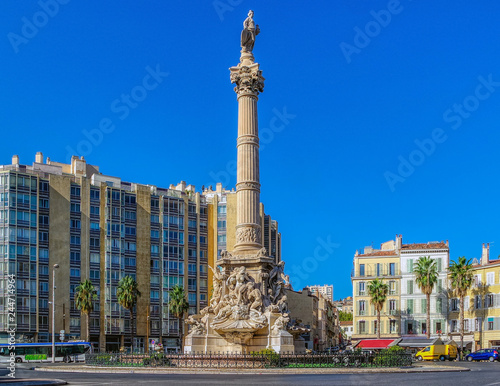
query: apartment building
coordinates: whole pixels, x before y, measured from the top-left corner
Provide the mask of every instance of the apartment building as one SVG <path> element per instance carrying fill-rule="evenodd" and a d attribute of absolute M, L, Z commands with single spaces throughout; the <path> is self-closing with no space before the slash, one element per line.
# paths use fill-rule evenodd
<path fill-rule="evenodd" d="M 402 237 L 401 235 L 396 238 L 397 249 L 400 255 L 401 277 L 401 334 L 414 336 L 419 335 L 425 336 L 428 327 L 432 338 L 444 336 L 448 333 L 447 323 L 448 305 L 448 288 L 447 269 L 449 265 L 449 248 L 448 241 L 444 242 L 413 243 L 407 244 L 402 244 Z M 431 326 L 426 326 L 427 308 L 427 302 L 426 295 L 422 293 L 415 281 L 414 268 L 419 258 L 424 256 L 429 257 L 436 261 L 438 272 L 438 281 L 430 297 L 430 310 Z"/>
<path fill-rule="evenodd" d="M 483 348 L 500 348 L 500 259 L 490 259 L 490 248 L 489 244 L 483 244 L 481 258 L 479 259 L 474 259 L 473 265 L 474 281 L 473 286 L 468 292 L 464 302 L 464 346 L 472 351 Z M 448 318 L 449 336 L 458 343 L 460 342 L 460 305 L 459 298 L 453 296 L 450 300 L 450 308 Z"/>
<path fill-rule="evenodd" d="M 352 336 L 353 341 L 370 338 L 376 338 L 379 327 L 381 338 L 396 338 L 400 336 L 401 315 L 400 310 L 400 291 L 401 285 L 400 258 L 395 241 L 389 241 L 382 244 L 380 249 L 375 249 L 371 246 L 365 247 L 363 253 L 356 252 L 354 258 L 354 267 L 351 277 L 353 285 L 353 322 L 354 330 Z M 380 328 L 377 323 L 377 315 L 368 293 L 369 282 L 377 277 L 389 286 L 389 293 L 381 313 Z"/>
<path fill-rule="evenodd" d="M 82 158 L 72 157 L 70 165 L 45 159 L 38 152 L 33 165 L 23 165 L 15 155 L 11 165 L 0 166 L 0 256 L 2 268 L 0 284 L 0 339 L 7 339 L 6 276 L 12 273 L 16 278 L 16 338 L 18 342 L 27 341 L 47 342 L 51 340 L 52 310 L 50 305 L 52 286 L 52 270 L 55 263 L 60 266 L 55 271 L 56 290 L 55 331 L 65 330 L 68 338 L 80 339 L 85 337 L 86 321 L 75 306 L 74 299 L 75 289 L 81 281 L 89 278 L 98 290 L 98 299 L 90 316 L 90 340 L 98 349 L 117 350 L 122 346 L 130 344 L 130 332 L 129 311 L 118 305 L 116 291 L 119 280 L 126 275 L 134 276 L 142 294 L 134 311 L 135 329 L 135 347 L 144 348 L 148 336 L 168 348 L 178 348 L 180 327 L 177 320 L 168 311 L 168 291 L 176 284 L 183 285 L 186 290 L 191 313 L 198 313 L 208 303 L 208 206 L 204 197 L 194 191 L 194 187 L 183 182 L 165 189 L 154 186 L 124 182 L 120 178 L 101 174 L 97 166 L 90 165 Z"/>
<path fill-rule="evenodd" d="M 333 285 L 312 285 L 314 286 L 309 286 L 307 287 L 311 292 L 317 296 L 320 294 L 324 296 L 332 302 L 334 302 L 334 290 Z"/>

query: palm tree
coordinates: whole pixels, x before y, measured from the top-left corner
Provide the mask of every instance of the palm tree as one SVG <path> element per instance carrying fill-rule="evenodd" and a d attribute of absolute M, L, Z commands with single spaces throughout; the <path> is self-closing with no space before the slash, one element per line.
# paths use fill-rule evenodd
<path fill-rule="evenodd" d="M 189 308 L 189 304 L 186 299 L 186 295 L 183 287 L 176 285 L 169 291 L 169 302 L 168 304 L 170 313 L 171 313 L 178 319 L 179 323 L 179 329 L 181 344 L 181 353 L 182 351 L 182 343 L 184 327 L 182 323 L 182 318 L 184 314 Z"/>
<path fill-rule="evenodd" d="M 138 288 L 138 284 L 131 275 L 124 276 L 119 282 L 117 289 L 117 295 L 118 303 L 123 307 L 129 311 L 130 323 L 131 340 L 132 352 L 133 350 L 133 309 L 137 303 L 138 299 L 141 295 L 141 293 Z"/>
<path fill-rule="evenodd" d="M 94 286 L 90 280 L 86 278 L 86 280 L 80 283 L 75 290 L 75 295 L 74 299 L 76 308 L 86 315 L 86 332 L 87 342 L 91 342 L 90 341 L 89 314 L 93 311 L 94 307 L 93 300 L 97 300 L 97 292 Z"/>
<path fill-rule="evenodd" d="M 414 270 L 415 276 L 415 280 L 417 285 L 426 296 L 426 315 L 427 313 L 426 322 L 426 335 L 429 340 L 430 338 L 431 329 L 430 326 L 430 297 L 435 286 L 438 281 L 438 271 L 436 261 L 428 256 L 422 256 L 417 260 L 416 265 Z"/>
<path fill-rule="evenodd" d="M 380 320 L 380 313 L 386 300 L 389 289 L 388 285 L 384 283 L 379 279 L 377 278 L 368 283 L 368 293 L 370 297 L 370 301 L 374 306 L 377 313 L 377 339 L 380 339 L 380 333 L 381 329 Z"/>
<path fill-rule="evenodd" d="M 460 298 L 460 339 L 461 343 L 460 348 L 460 359 L 462 359 L 464 332 L 464 299 L 467 292 L 473 285 L 473 276 L 471 260 L 468 260 L 464 257 L 459 257 L 457 261 L 453 261 L 449 268 L 451 281 L 451 287 Z"/>

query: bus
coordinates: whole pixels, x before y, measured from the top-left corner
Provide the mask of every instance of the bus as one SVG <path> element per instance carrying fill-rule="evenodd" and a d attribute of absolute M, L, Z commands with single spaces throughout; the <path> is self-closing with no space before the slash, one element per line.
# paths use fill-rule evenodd
<path fill-rule="evenodd" d="M 0 344 L 0 362 L 10 362 L 11 352 L 14 352 L 15 362 L 17 363 L 28 362 L 52 362 L 52 343 L 20 343 L 15 345 L 5 344 Z M 62 343 L 55 343 L 56 352 L 55 357 L 55 362 L 85 361 L 85 354 L 92 351 L 90 343 L 86 342 L 64 342 Z"/>

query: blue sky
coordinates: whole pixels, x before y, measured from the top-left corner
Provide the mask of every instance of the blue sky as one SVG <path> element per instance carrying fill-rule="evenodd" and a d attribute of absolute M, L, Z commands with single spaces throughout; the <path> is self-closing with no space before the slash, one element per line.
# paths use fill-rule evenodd
<path fill-rule="evenodd" d="M 0 74 L 0 125 L 2 132 L 0 163 L 10 163 L 12 154 L 19 154 L 22 163 L 32 163 L 36 150 L 63 162 L 73 153 L 85 156 L 89 163 L 99 165 L 102 172 L 130 181 L 164 186 L 184 180 L 200 188 L 221 181 L 230 189 L 235 183 L 237 102 L 227 69 L 239 62 L 239 35 L 248 10 L 253 9 L 261 31 L 253 51 L 267 81 L 259 100 L 262 197 L 267 212 L 277 219 L 283 236 L 283 257 L 296 288 L 311 284 L 334 283 L 336 298 L 351 294 L 350 274 L 355 250 L 370 244 L 376 247 L 402 233 L 404 242 L 450 241 L 450 257 L 479 257 L 482 242 L 490 242 L 492 257 L 500 253 L 498 234 L 499 203 L 498 154 L 500 111 L 500 3 L 492 1 L 473 2 L 458 0 L 452 3 L 425 1 L 298 1 L 278 2 L 241 0 L 199 1 L 114 1 L 108 2 L 69 0 L 24 1 L 6 0 L 0 3 Z M 140 91 L 146 76 L 150 73 L 148 91 Z"/>

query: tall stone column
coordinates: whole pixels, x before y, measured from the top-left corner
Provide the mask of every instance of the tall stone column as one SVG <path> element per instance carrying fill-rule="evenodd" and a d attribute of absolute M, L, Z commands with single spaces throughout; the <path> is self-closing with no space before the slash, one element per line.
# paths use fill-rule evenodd
<path fill-rule="evenodd" d="M 263 91 L 264 79 L 257 63 L 253 63 L 253 54 L 246 52 L 242 52 L 241 61 L 237 66 L 230 68 L 232 83 L 236 83 L 235 90 L 238 101 L 237 174 L 237 214 L 236 241 L 234 252 L 243 254 L 252 253 L 262 248 L 262 235 L 259 209 L 260 201 L 259 147 L 257 103 L 259 93 Z"/>

